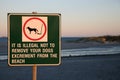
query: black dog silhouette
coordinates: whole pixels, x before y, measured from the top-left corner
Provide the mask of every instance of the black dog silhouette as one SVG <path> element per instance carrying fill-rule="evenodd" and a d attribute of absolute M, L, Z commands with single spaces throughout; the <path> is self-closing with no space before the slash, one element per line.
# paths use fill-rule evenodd
<path fill-rule="evenodd" d="M 33 28 L 27 27 L 28 31 L 29 29 L 30 35 L 32 31 L 34 31 L 36 35 L 36 33 L 39 31 L 35 28 Z"/>

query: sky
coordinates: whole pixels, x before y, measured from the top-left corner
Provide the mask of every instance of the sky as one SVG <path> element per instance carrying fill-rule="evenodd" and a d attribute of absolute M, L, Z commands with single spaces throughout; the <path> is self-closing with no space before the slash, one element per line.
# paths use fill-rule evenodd
<path fill-rule="evenodd" d="M 62 37 L 84 37 L 93 36 L 112 35 L 120 35 L 120 0 L 0 0 L 0 37 L 5 36 L 7 36 L 7 13 L 30 13 L 34 12 L 41 13 L 61 13 L 61 33 Z"/>

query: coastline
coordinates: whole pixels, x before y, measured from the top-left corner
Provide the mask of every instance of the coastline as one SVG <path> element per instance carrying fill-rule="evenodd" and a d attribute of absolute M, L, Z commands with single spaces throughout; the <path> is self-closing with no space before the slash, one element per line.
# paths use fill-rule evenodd
<path fill-rule="evenodd" d="M 119 78 L 120 72 L 120 52 L 116 54 L 112 54 L 96 55 L 89 55 L 69 56 L 62 57 L 62 60 L 60 65 L 58 66 L 38 66 L 37 69 L 37 80 L 67 80 L 65 79 L 74 80 L 120 80 L 120 76 Z M 14 67 L 8 66 L 7 60 L 1 60 L 0 63 L 0 80 L 31 80 L 32 78 L 32 66 L 21 66 Z M 93 47 L 93 48 L 100 47 L 120 46 L 120 44 L 116 43 L 104 43 L 92 42 L 88 42 L 84 43 L 80 42 L 74 43 L 76 42 L 70 42 L 62 41 L 62 50 L 71 49 L 79 49 Z M 7 45 L 3 48 L 7 49 Z M 7 55 L 7 54 L 8 53 L 4 54 Z M 4 44 L 3 42 L 2 44 Z"/>

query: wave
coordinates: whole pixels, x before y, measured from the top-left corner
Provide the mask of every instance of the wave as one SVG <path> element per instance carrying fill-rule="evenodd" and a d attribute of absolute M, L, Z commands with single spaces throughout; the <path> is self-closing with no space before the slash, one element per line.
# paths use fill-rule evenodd
<path fill-rule="evenodd" d="M 115 47 L 102 47 L 88 48 L 74 49 L 70 49 L 62 50 L 62 54 L 63 58 L 65 56 L 79 56 L 92 55 L 103 55 L 116 54 L 120 53 L 120 47 L 116 46 L 117 47 L 113 46 Z"/>
<path fill-rule="evenodd" d="M 0 55 L 0 60 L 7 60 L 8 56 L 6 55 Z"/>
<path fill-rule="evenodd" d="M 103 55 L 116 54 L 120 54 L 120 46 L 113 46 L 111 47 L 101 47 L 87 48 L 73 49 L 69 49 L 61 50 L 61 56 L 63 57 L 76 56 L 83 56 L 96 55 Z M 7 58 L 7 55 L 0 55 L 0 60 L 7 60 L 8 56 Z"/>

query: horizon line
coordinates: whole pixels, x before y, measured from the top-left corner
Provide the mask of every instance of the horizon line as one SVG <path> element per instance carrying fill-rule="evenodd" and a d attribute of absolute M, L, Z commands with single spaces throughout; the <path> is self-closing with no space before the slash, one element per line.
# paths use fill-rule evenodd
<path fill-rule="evenodd" d="M 80 37 L 95 37 L 108 36 L 120 36 L 120 35 L 99 35 L 97 36 L 61 36 L 61 38 L 68 37 L 69 38 L 70 37 L 74 37 L 72 38 L 77 37 L 75 38 Z M 0 38 L 8 38 L 8 36 L 0 36 Z"/>

